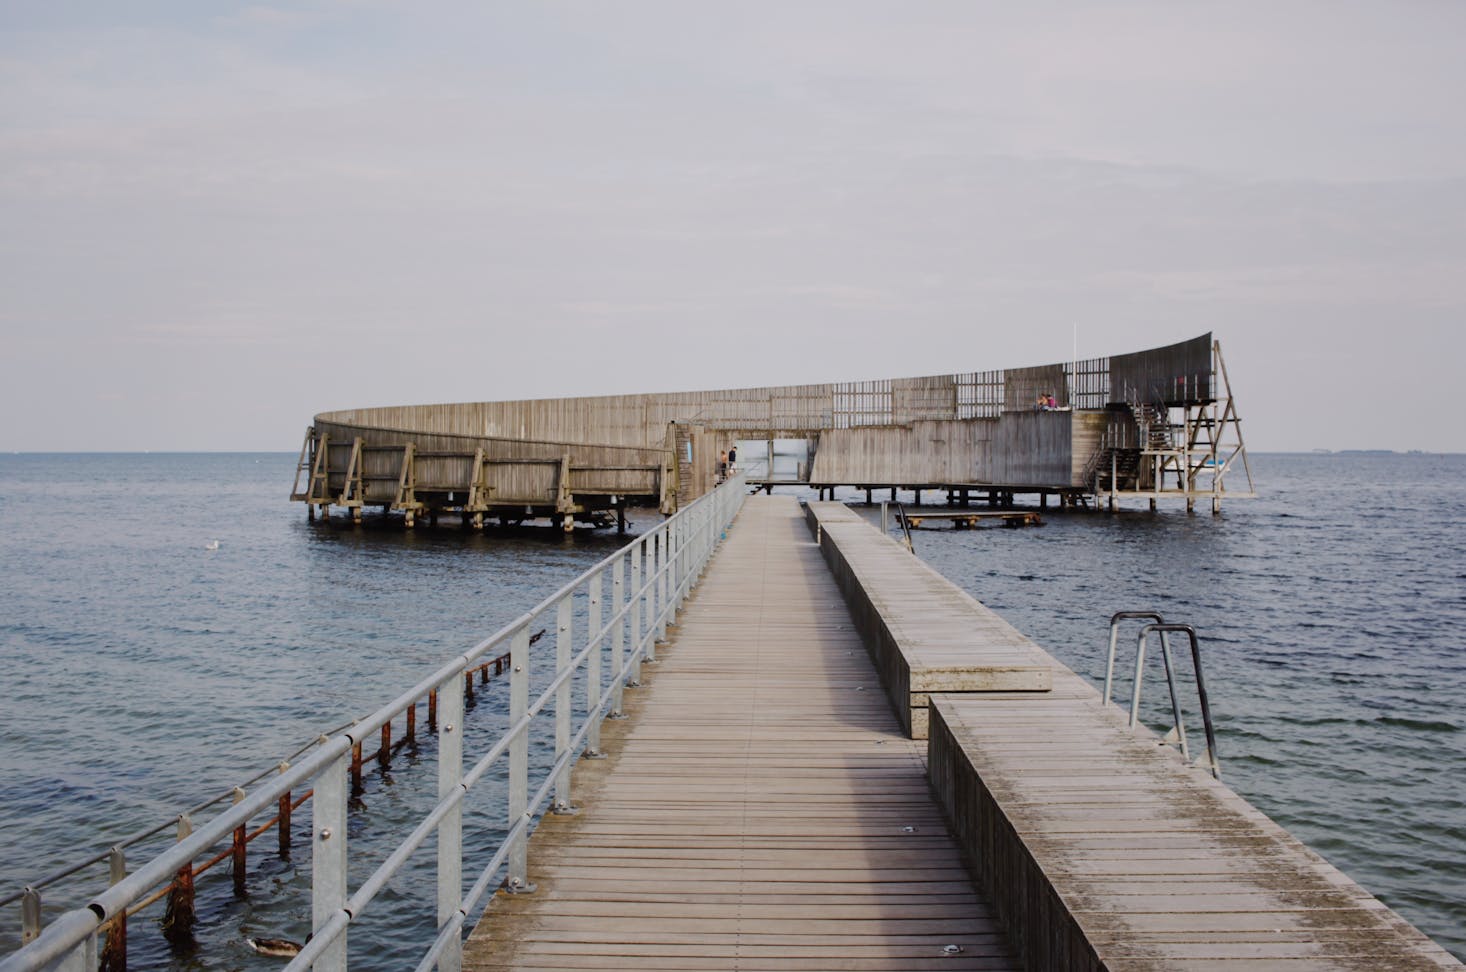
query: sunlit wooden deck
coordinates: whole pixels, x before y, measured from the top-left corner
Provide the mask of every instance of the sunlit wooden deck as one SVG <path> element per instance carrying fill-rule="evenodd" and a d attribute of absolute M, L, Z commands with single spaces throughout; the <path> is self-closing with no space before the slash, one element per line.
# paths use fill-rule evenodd
<path fill-rule="evenodd" d="M 530 896 L 498 894 L 467 945 L 465 969 L 1017 969 L 987 903 L 977 895 L 928 789 L 924 745 L 904 737 L 837 589 L 791 497 L 750 498 L 657 665 L 648 667 L 647 685 L 627 692 L 629 720 L 607 724 L 608 760 L 579 763 L 579 815 L 546 818 L 530 842 L 530 873 L 539 890 Z"/>

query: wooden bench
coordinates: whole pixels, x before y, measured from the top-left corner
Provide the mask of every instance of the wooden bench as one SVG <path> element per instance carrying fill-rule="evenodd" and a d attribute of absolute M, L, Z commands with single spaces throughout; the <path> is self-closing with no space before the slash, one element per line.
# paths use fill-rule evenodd
<path fill-rule="evenodd" d="M 1052 659 L 1018 631 L 839 502 L 809 503 L 805 517 L 837 582 L 904 730 L 914 739 L 926 739 L 929 699 L 932 692 L 1046 691 L 1050 688 Z"/>

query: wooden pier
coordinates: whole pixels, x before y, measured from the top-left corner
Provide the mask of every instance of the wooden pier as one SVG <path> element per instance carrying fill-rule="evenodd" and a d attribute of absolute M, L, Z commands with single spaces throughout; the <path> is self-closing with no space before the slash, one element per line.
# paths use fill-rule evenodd
<path fill-rule="evenodd" d="M 1226 968 L 1227 972 L 1461 968 L 1462 964 L 1209 775 L 1185 763 L 1146 729 L 1131 730 L 1086 681 L 837 503 L 812 504 L 803 513 L 789 497 L 750 497 L 644 686 L 628 692 L 628 717 L 602 736 L 609 759 L 581 763 L 577 815 L 545 817 L 529 846 L 534 894 L 497 893 L 465 948 L 467 969 L 1024 969 L 1135 972 Z"/>
<path fill-rule="evenodd" d="M 497 894 L 466 947 L 465 969 L 742 969 L 746 970 L 1019 969 L 987 903 L 976 893 L 927 785 L 921 746 L 902 733 L 841 597 L 792 497 L 751 497 L 698 590 L 694 603 L 642 687 L 627 692 L 628 720 L 607 725 L 601 741 L 609 759 L 581 762 L 578 815 L 545 817 L 531 841 L 529 871 L 539 890 L 529 895 Z"/>

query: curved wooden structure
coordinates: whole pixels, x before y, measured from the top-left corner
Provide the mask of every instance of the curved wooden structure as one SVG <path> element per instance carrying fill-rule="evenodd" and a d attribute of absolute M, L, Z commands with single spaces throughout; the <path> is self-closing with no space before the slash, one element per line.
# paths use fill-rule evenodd
<path fill-rule="evenodd" d="M 577 517 L 603 523 L 629 506 L 655 506 L 666 514 L 707 491 L 716 481 L 718 455 L 738 443 L 804 439 L 812 459 L 792 482 L 819 487 L 948 489 L 950 496 L 984 492 L 994 505 L 1007 505 L 1016 493 L 1055 495 L 1068 504 L 1089 496 L 1185 496 L 1189 508 L 1196 498 L 1251 495 L 1225 491 L 1224 476 L 1245 453 L 1217 343 L 1207 334 L 1178 344 L 1119 356 L 1014 369 L 859 382 L 651 394 L 369 408 L 321 413 L 307 431 L 291 496 L 316 512 L 340 505 L 358 518 L 366 505 L 404 513 L 410 526 L 418 516 L 452 512 L 479 526 L 487 515 L 510 521 L 553 515 L 569 529 Z M 1040 396 L 1053 396 L 1054 407 L 1037 407 Z M 774 476 L 751 479 L 772 487 Z"/>

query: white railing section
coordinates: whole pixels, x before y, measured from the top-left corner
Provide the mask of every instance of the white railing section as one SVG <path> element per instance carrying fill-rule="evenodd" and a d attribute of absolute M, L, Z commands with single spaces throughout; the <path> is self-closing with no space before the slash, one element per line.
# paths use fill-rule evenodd
<path fill-rule="evenodd" d="M 486 895 L 499 886 L 511 893 L 534 890 L 526 864 L 526 847 L 535 817 L 543 810 L 570 811 L 574 763 L 583 756 L 599 757 L 601 721 L 622 711 L 622 687 L 639 682 L 642 661 L 655 661 L 655 651 L 747 495 L 745 479 L 736 476 L 580 575 L 534 608 L 437 670 L 394 700 L 318 746 L 298 763 L 255 787 L 229 809 L 76 910 L 58 916 L 37 939 L 0 962 L 0 972 L 51 970 L 93 972 L 98 966 L 98 936 L 106 924 L 294 788 L 314 783 L 311 855 L 313 936 L 286 969 L 346 970 L 348 928 L 429 837 L 437 840 L 437 934 L 417 968 L 459 972 L 465 923 L 486 905 Z M 348 886 L 347 810 L 352 749 L 430 691 L 437 691 L 438 776 L 436 805 L 354 892 Z M 465 671 L 507 643 L 510 649 L 509 728 L 465 771 L 462 739 Z M 507 754 L 507 834 L 487 862 L 479 863 L 473 886 L 464 894 L 462 807 L 467 796 Z M 531 656 L 531 629 L 538 623 L 554 621 L 554 677 L 536 700 L 529 700 L 531 670 L 543 660 Z M 554 760 L 541 780 L 530 779 L 530 735 L 547 711 L 553 713 Z M 578 637 L 576 620 L 584 621 L 584 635 Z M 572 697 L 578 680 L 581 699 Z"/>

